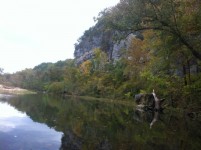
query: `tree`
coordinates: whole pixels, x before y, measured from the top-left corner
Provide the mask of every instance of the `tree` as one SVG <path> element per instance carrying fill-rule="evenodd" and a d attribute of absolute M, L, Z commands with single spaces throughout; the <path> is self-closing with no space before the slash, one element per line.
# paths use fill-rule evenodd
<path fill-rule="evenodd" d="M 107 54 L 100 49 L 98 48 L 97 48 L 93 50 L 94 52 L 94 57 L 92 61 L 93 65 L 93 68 L 96 70 L 103 71 L 105 68 L 105 66 L 108 60 Z"/>
<path fill-rule="evenodd" d="M 154 36 L 153 31 L 149 30 L 144 32 L 143 33 L 144 40 L 142 40 L 138 38 L 134 38 L 132 39 L 127 51 L 127 55 L 125 56 L 129 59 L 126 59 L 126 65 L 127 63 L 126 69 L 125 71 L 127 72 L 129 76 L 138 76 L 138 78 L 141 71 L 142 71 L 149 61 L 150 59 L 150 54 L 149 54 L 151 49 L 150 44 L 150 42 L 149 42 L 151 38 L 152 37 Z"/>
<path fill-rule="evenodd" d="M 133 33 L 137 31 L 150 30 L 160 31 L 163 35 L 168 36 L 173 36 L 177 42 L 183 45 L 191 52 L 193 56 L 199 60 L 201 60 L 201 46 L 199 37 L 201 32 L 201 27 L 200 23 L 201 17 L 201 2 L 198 0 L 121 0 L 119 4 L 108 11 L 108 14 L 104 16 L 106 20 L 111 27 L 123 32 L 127 35 Z"/>
<path fill-rule="evenodd" d="M 0 74 L 3 74 L 4 69 L 2 68 L 0 68 Z"/>
<path fill-rule="evenodd" d="M 2 78 L 3 70 L 5 69 L 1 68 L 0 69 L 0 81 L 2 84 L 3 80 L 3 76 Z"/>
<path fill-rule="evenodd" d="M 80 69 L 82 73 L 86 75 L 90 75 L 92 68 L 92 62 L 89 60 L 84 61 L 80 66 Z"/>

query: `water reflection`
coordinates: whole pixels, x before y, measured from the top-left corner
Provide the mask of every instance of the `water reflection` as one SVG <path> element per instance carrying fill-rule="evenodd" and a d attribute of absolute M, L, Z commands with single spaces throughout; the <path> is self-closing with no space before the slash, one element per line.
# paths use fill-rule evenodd
<path fill-rule="evenodd" d="M 23 150 L 32 149 L 45 150 L 45 149 L 49 150 L 53 150 L 58 149 L 60 145 L 60 140 L 62 135 L 63 134 L 55 131 L 56 130 L 51 129 L 44 124 L 37 123 L 32 121 L 26 114 L 19 111 L 14 108 L 7 103 L 3 102 L 0 102 L 0 149 L 3 150 L 17 150 L 15 149 Z"/>
<path fill-rule="evenodd" d="M 30 118 L 36 122 L 42 123 L 59 132 L 63 132 L 63 135 L 60 134 L 59 141 L 57 141 L 58 147 L 57 149 L 63 150 L 70 149 L 78 149 L 89 150 L 93 149 L 97 150 L 124 149 L 122 150 L 143 149 L 201 149 L 201 138 L 200 123 L 199 121 L 191 120 L 175 113 L 167 112 L 163 114 L 159 114 L 156 112 L 141 112 L 130 106 L 126 106 L 117 104 L 105 103 L 97 101 L 74 99 L 70 97 L 63 99 L 56 97 L 52 97 L 41 95 L 30 95 L 26 96 L 13 97 L 8 100 L 4 100 L 21 112 L 26 113 Z M 37 140 L 34 135 L 28 135 L 32 133 L 27 133 L 27 136 L 33 141 Z M 52 143 L 51 139 L 52 135 L 51 135 L 46 139 L 48 144 Z M 41 141 L 41 145 L 45 145 L 45 141 Z M 1 131 L 0 136 L 3 136 Z M 20 144 L 21 140 L 17 142 Z M 30 130 L 34 130 L 31 127 Z M 9 140 L 10 137 L 6 138 Z"/>
<path fill-rule="evenodd" d="M 155 123 L 159 120 L 159 116 L 162 115 L 163 111 L 161 110 L 158 111 L 154 110 L 149 110 L 139 109 L 138 107 L 134 109 L 134 113 L 135 112 L 133 117 L 136 121 L 141 122 L 150 122 L 150 129 L 152 128 Z"/>
<path fill-rule="evenodd" d="M 150 124 L 150 130 L 154 124 L 158 121 L 159 117 L 159 112 L 157 111 L 152 112 L 154 113 L 154 116 L 151 123 Z"/>
<path fill-rule="evenodd" d="M 23 120 L 24 116 L 25 117 L 27 116 L 23 113 L 20 113 L 20 112 L 16 110 L 12 107 L 5 103 L 0 103 L 0 132 L 9 132 L 13 130 L 18 126 L 20 126 L 21 121 L 15 123 L 10 121 L 11 120 Z"/>

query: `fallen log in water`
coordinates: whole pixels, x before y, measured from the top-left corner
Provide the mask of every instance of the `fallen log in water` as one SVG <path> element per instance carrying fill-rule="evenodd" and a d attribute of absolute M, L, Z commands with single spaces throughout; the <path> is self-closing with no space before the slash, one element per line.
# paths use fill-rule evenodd
<path fill-rule="evenodd" d="M 153 92 L 149 94 L 139 94 L 135 95 L 135 101 L 138 105 L 137 107 L 138 109 L 151 110 L 159 111 L 162 110 L 161 104 L 163 103 L 165 99 L 159 99 L 156 95 L 154 89 Z"/>

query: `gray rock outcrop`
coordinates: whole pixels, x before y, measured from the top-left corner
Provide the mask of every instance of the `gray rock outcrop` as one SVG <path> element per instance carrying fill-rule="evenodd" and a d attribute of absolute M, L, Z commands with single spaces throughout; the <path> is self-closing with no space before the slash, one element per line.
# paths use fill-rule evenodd
<path fill-rule="evenodd" d="M 137 35 L 131 34 L 130 35 L 123 38 L 121 37 L 126 36 L 119 32 L 113 30 L 109 30 L 104 27 L 104 25 L 96 24 L 95 26 L 86 31 L 85 32 L 83 36 L 79 39 L 77 44 L 75 44 L 75 49 L 74 53 L 75 59 L 77 64 L 80 64 L 85 61 L 93 58 L 94 54 L 94 49 L 98 48 L 105 52 L 108 56 L 109 61 L 114 61 L 114 62 L 118 60 L 122 57 L 123 53 L 123 50 L 126 50 L 128 47 L 133 38 L 140 36 L 140 33 L 135 34 Z"/>

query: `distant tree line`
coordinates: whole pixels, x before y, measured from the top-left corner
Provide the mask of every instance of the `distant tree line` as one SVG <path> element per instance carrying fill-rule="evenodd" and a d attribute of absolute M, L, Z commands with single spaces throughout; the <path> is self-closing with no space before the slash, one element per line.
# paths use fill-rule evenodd
<path fill-rule="evenodd" d="M 42 91 L 60 94 L 77 95 L 85 95 L 97 97 L 102 97 L 116 99 L 123 99 L 127 100 L 132 99 L 134 94 L 138 93 L 151 92 L 153 88 L 161 96 L 166 97 L 171 105 L 192 106 L 200 106 L 201 100 L 199 97 L 201 94 L 201 41 L 201 2 L 198 0 L 123 0 L 114 7 L 107 9 L 100 13 L 100 16 L 96 18 L 97 23 L 103 23 L 107 29 L 121 32 L 123 36 L 120 38 L 124 38 L 131 34 L 140 31 L 144 39 L 136 38 L 132 39 L 130 46 L 123 51 L 124 55 L 119 61 L 115 62 L 108 61 L 108 55 L 105 50 L 99 48 L 93 49 L 94 53 L 93 59 L 87 60 L 79 65 L 75 65 L 75 60 L 71 59 L 64 61 L 60 61 L 56 63 L 43 63 L 32 69 L 28 69 L 12 74 L 4 74 L 2 81 L 4 84 L 8 84 L 38 91 Z M 89 30 L 86 34 L 91 34 Z"/>

